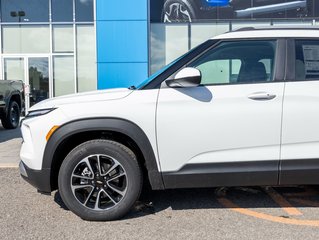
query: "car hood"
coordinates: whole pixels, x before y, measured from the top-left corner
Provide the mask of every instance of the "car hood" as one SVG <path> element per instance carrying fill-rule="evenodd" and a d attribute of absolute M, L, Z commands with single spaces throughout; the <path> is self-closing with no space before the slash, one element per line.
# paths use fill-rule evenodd
<path fill-rule="evenodd" d="M 35 105 L 28 110 L 31 111 L 43 109 L 52 108 L 62 105 L 71 104 L 77 104 L 85 102 L 94 102 L 101 101 L 114 100 L 124 98 L 128 96 L 129 94 L 133 92 L 133 90 L 130 90 L 126 88 L 120 88 L 116 89 L 106 90 L 101 90 L 90 92 L 67 95 L 59 97 L 48 99 L 40 102 Z"/>

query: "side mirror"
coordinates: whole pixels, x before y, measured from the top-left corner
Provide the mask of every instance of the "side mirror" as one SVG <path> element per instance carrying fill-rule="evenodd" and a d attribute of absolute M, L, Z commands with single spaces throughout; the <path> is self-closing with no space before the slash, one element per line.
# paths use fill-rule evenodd
<path fill-rule="evenodd" d="M 178 72 L 175 76 L 175 78 L 171 80 L 167 80 L 166 83 L 169 87 L 174 88 L 179 88 L 196 87 L 200 85 L 201 81 L 201 73 L 198 69 L 190 67 L 186 67 L 188 68 L 184 68 Z"/>

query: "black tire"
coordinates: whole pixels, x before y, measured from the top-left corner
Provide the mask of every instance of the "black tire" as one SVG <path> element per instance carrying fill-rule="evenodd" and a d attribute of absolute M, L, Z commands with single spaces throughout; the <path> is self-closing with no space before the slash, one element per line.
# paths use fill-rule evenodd
<path fill-rule="evenodd" d="M 60 168 L 58 180 L 59 191 L 62 199 L 65 204 L 70 210 L 83 219 L 91 221 L 109 221 L 119 219 L 128 213 L 140 195 L 143 183 L 142 178 L 142 172 L 135 155 L 130 149 L 123 145 L 113 141 L 105 140 L 93 140 L 84 143 L 78 146 L 67 155 Z M 99 176 L 97 173 L 107 172 L 117 164 L 112 165 L 107 169 L 107 161 L 114 161 L 119 165 L 118 172 L 108 179 L 112 179 L 115 175 L 119 176 L 124 173 L 125 180 L 119 181 L 120 177 L 116 177 L 118 182 L 122 182 L 125 188 L 125 194 L 116 196 L 117 192 L 114 192 L 114 185 L 110 188 L 110 184 L 106 185 L 106 179 L 103 184 L 103 174 Z M 75 183 L 79 180 L 86 181 L 83 176 L 92 179 L 93 186 L 88 187 L 89 190 L 82 188 L 74 190 L 73 188 L 85 183 Z M 98 165 L 95 165 L 94 159 L 98 159 L 100 169 L 96 170 Z M 92 175 L 82 168 L 84 167 L 91 172 L 98 171 Z M 99 199 L 99 204 L 94 203 L 94 199 Z M 94 209 L 93 205 L 100 207 L 102 209 Z M 113 206 L 107 208 L 106 205 L 113 205 Z M 120 199 L 118 203 L 114 200 Z M 84 171 L 88 175 L 83 175 Z M 121 187 L 116 186 L 116 190 Z M 100 192 L 95 190 L 100 188 Z M 78 177 L 80 175 L 79 170 L 83 173 Z M 94 186 L 93 181 L 96 181 Z M 82 159 L 89 159 L 84 161 Z M 75 191 L 82 191 L 80 193 Z M 91 193 L 84 193 L 86 191 Z M 91 180 L 87 180 L 89 183 Z"/>
<path fill-rule="evenodd" d="M 9 104 L 9 106 L 7 114 L 1 120 L 3 127 L 7 129 L 14 129 L 18 127 L 19 126 L 20 116 L 20 108 L 17 102 L 13 101 L 12 100 Z"/>
<path fill-rule="evenodd" d="M 190 2 L 189 0 L 166 0 L 163 7 L 162 14 L 162 21 L 165 22 L 192 22 L 196 19 L 195 8 Z"/>

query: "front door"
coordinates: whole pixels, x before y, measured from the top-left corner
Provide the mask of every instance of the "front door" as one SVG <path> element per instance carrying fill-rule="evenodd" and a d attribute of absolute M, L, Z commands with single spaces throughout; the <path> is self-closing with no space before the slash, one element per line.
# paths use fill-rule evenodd
<path fill-rule="evenodd" d="M 25 84 L 25 103 L 26 111 L 35 104 L 41 101 L 50 97 L 50 82 L 49 61 L 49 57 L 45 56 L 12 56 L 8 57 L 4 57 L 4 72 L 3 70 L 5 80 L 22 80 Z"/>
<path fill-rule="evenodd" d="M 278 184 L 278 171 L 280 151 L 282 106 L 283 102 L 284 83 L 275 80 L 275 66 L 281 66 L 277 52 L 277 41 L 273 40 L 251 41 L 224 42 L 210 50 L 187 66 L 200 69 L 202 76 L 201 86 L 185 88 L 169 88 L 163 83 L 159 94 L 157 114 L 157 132 L 159 157 L 166 187 L 184 186 L 184 187 L 236 185 L 253 185 Z"/>

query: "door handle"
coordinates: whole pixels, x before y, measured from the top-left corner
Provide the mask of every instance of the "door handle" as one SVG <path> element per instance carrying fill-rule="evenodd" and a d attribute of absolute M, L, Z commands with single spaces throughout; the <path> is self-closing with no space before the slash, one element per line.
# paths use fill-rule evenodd
<path fill-rule="evenodd" d="M 274 99 L 276 96 L 275 94 L 271 94 L 266 92 L 256 92 L 258 93 L 254 93 L 248 96 L 249 99 L 259 101 L 265 101 Z"/>

